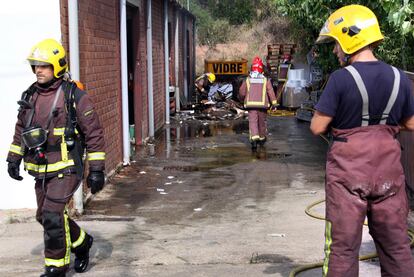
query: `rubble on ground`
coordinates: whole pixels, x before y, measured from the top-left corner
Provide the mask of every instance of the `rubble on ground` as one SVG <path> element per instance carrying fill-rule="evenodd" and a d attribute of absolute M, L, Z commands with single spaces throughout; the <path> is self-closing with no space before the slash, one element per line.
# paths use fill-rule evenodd
<path fill-rule="evenodd" d="M 178 121 L 189 120 L 233 120 L 237 119 L 242 118 L 246 115 L 247 117 L 247 111 L 243 109 L 243 104 L 236 100 L 234 100 L 233 93 L 233 85 L 229 83 L 214 84 L 210 89 L 207 100 L 203 100 L 199 103 L 193 104 L 190 109 L 177 112 L 175 116 Z"/>

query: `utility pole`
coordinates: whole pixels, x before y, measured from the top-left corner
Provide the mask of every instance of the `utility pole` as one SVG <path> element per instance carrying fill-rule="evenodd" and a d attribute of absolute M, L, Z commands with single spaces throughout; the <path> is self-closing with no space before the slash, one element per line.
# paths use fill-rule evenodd
<path fill-rule="evenodd" d="M 187 10 L 189 11 L 190 10 L 189 5 L 189 0 L 187 0 Z"/>

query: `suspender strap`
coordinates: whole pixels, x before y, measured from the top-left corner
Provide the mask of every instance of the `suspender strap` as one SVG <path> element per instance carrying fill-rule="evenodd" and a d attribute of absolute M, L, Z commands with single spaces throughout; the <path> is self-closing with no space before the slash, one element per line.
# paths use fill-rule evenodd
<path fill-rule="evenodd" d="M 361 126 L 368 126 L 369 122 L 369 107 L 368 94 L 366 88 L 362 79 L 360 75 L 356 69 L 351 65 L 348 66 L 344 68 L 346 69 L 350 72 L 354 79 L 360 92 L 362 99 L 362 121 Z"/>
<path fill-rule="evenodd" d="M 35 107 L 33 106 L 30 111 L 30 112 L 27 117 L 26 120 L 25 128 L 31 127 L 30 126 L 32 122 L 35 111 Z"/>
<path fill-rule="evenodd" d="M 356 83 L 361 95 L 363 103 L 362 116 L 362 122 L 361 126 L 368 126 L 370 117 L 369 114 L 369 107 L 368 94 L 366 88 L 362 79 L 360 75 L 356 69 L 352 65 L 348 65 L 350 66 L 345 67 L 352 75 Z M 392 66 L 392 69 L 394 73 L 394 81 L 393 88 L 385 109 L 382 114 L 379 124 L 386 124 L 389 114 L 395 102 L 398 95 L 400 84 L 400 75 L 399 70 Z"/>
<path fill-rule="evenodd" d="M 400 75 L 399 70 L 392 66 L 395 78 L 394 79 L 393 89 L 391 95 L 389 99 L 386 107 L 384 111 L 381 119 L 380 124 L 386 124 L 386 122 L 388 118 L 388 116 L 395 102 L 398 95 L 400 84 Z"/>
<path fill-rule="evenodd" d="M 55 111 L 56 105 L 59 97 L 62 90 L 62 86 L 59 86 L 59 87 L 56 93 L 51 109 L 49 114 L 47 123 L 46 128 L 48 130 L 54 113 Z"/>
<path fill-rule="evenodd" d="M 46 130 L 48 129 L 54 113 L 59 96 L 62 90 L 61 86 L 59 86 L 58 90 L 56 93 L 51 109 L 49 113 L 47 122 L 46 126 Z M 35 105 L 33 105 L 33 107 L 28 115 L 25 127 L 26 128 L 30 127 L 35 111 Z"/>

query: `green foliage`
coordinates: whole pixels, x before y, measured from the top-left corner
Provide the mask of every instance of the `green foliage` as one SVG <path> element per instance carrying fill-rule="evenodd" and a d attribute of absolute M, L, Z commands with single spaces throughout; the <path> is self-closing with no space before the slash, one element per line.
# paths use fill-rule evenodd
<path fill-rule="evenodd" d="M 292 20 L 294 35 L 301 40 L 306 49 L 310 49 L 318 35 L 320 29 L 331 13 L 340 7 L 351 4 L 362 4 L 372 9 L 377 16 L 383 33 L 385 38 L 382 44 L 377 48 L 377 56 L 387 62 L 405 69 L 414 70 L 414 2 L 409 0 L 367 0 L 363 1 L 347 0 L 304 0 L 300 1 L 292 0 L 273 0 L 272 2 L 281 12 Z M 338 63 L 327 54 L 326 45 L 320 48 L 320 62 L 326 71 L 334 69 Z"/>
<path fill-rule="evenodd" d="M 267 18 L 279 16 L 279 12 L 276 5 L 272 1 L 266 0 L 256 0 L 255 3 L 256 12 L 255 21 L 259 21 L 263 20 Z"/>
<path fill-rule="evenodd" d="M 215 18 L 228 20 L 231 25 L 238 25 L 251 22 L 255 15 L 255 8 L 253 5 L 253 1 L 249 0 L 240 0 L 236 1 L 232 0 L 208 0 L 208 6 L 212 14 Z"/>
<path fill-rule="evenodd" d="M 412 35 L 414 38 L 414 2 L 407 0 L 398 1 L 392 0 L 380 0 L 379 2 L 381 3 L 383 8 L 388 14 L 388 21 L 396 28 L 398 32 L 405 36 L 406 35 Z"/>
<path fill-rule="evenodd" d="M 377 16 L 385 39 L 376 50 L 377 56 L 384 61 L 404 69 L 414 71 L 414 1 L 409 0 L 287 0 L 206 0 L 189 0 L 190 10 L 197 18 L 198 40 L 200 44 L 213 46 L 218 43 L 225 43 L 234 35 L 234 25 L 245 24 L 252 24 L 270 17 L 275 18 L 282 14 L 290 21 L 292 34 L 300 48 L 306 52 L 312 48 L 322 26 L 331 13 L 340 7 L 351 4 L 362 4 L 372 9 Z M 327 73 L 338 67 L 338 62 L 332 52 L 332 46 L 322 44 L 319 48 L 319 62 Z M 179 0 L 185 8 L 188 0 Z"/>
<path fill-rule="evenodd" d="M 198 42 L 199 44 L 213 46 L 218 43 L 222 43 L 226 42 L 227 37 L 230 32 L 230 25 L 228 21 L 223 19 L 214 19 L 210 14 L 209 10 L 203 7 L 199 4 L 193 1 L 190 4 L 190 11 L 195 15 L 196 19 Z"/>

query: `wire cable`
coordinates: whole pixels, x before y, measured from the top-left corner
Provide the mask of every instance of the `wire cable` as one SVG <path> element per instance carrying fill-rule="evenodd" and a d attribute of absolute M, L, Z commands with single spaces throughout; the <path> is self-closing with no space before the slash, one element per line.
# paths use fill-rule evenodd
<path fill-rule="evenodd" d="M 295 277 L 298 273 L 320 267 L 323 267 L 323 262 L 321 262 L 317 263 L 309 264 L 298 267 L 294 269 L 290 272 L 289 277 Z M 321 199 L 319 200 L 314 202 L 308 206 L 306 207 L 305 212 L 307 215 L 313 218 L 321 220 L 325 220 L 325 217 L 318 214 L 312 212 L 312 209 L 316 206 L 326 201 L 324 200 L 326 199 Z M 378 257 L 377 253 L 372 253 L 370 254 L 364 255 L 359 257 L 359 261 L 369 260 Z M 410 240 L 410 247 L 413 248 L 414 246 L 414 230 L 410 229 L 408 229 L 408 236 Z M 364 225 L 367 226 L 367 222 L 364 222 Z"/>

